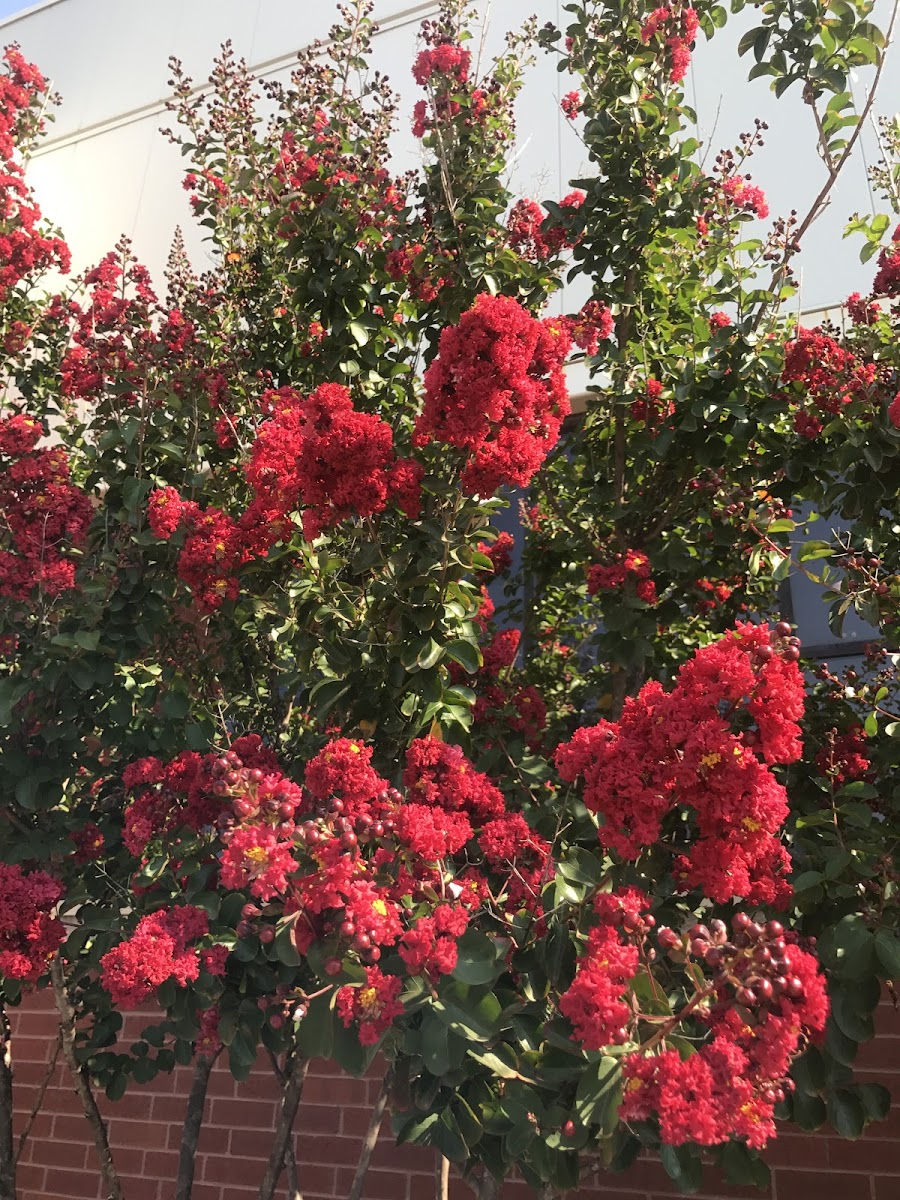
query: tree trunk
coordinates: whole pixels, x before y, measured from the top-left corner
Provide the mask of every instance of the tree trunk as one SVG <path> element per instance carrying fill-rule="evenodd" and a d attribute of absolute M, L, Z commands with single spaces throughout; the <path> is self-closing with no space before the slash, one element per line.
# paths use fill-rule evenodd
<path fill-rule="evenodd" d="M 276 1128 L 274 1141 L 262 1183 L 259 1191 L 258 1200 L 274 1200 L 275 1192 L 285 1161 L 290 1144 L 293 1127 L 300 1102 L 309 1062 L 295 1050 L 291 1056 L 283 1092 L 281 1111 Z"/>
<path fill-rule="evenodd" d="M 78 1062 L 76 1050 L 76 1015 L 68 995 L 62 959 L 58 954 L 52 959 L 50 971 L 56 1005 L 59 1013 L 63 1053 L 72 1076 L 77 1094 L 93 1137 L 98 1156 L 105 1200 L 124 1200 L 122 1186 L 112 1158 L 106 1127 L 97 1105 L 85 1066 Z"/>
<path fill-rule="evenodd" d="M 436 1200 L 449 1200 L 449 1178 L 450 1164 L 449 1160 L 442 1155 L 439 1155 L 436 1162 L 435 1172 L 436 1194 Z"/>
<path fill-rule="evenodd" d="M 220 1051 L 210 1056 L 198 1054 L 195 1062 L 193 1080 L 186 1107 L 176 1187 L 175 1200 L 190 1200 L 194 1179 L 196 1157 L 210 1075 Z"/>
<path fill-rule="evenodd" d="M 390 1068 L 385 1075 L 377 1098 L 371 1114 L 369 1124 L 363 1141 L 355 1174 L 349 1195 L 347 1200 L 361 1200 L 362 1191 L 372 1155 L 376 1146 L 387 1102 L 391 1078 Z"/>
<path fill-rule="evenodd" d="M 11 1041 L 11 1028 L 5 1008 L 0 1005 L 0 1200 L 16 1200 L 15 1163 L 13 1148 L 13 1083 Z"/>

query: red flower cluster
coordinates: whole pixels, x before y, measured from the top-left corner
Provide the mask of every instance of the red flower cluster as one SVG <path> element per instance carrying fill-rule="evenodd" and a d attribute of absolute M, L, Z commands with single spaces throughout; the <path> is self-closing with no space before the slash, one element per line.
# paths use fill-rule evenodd
<path fill-rule="evenodd" d="M 782 381 L 787 384 L 794 384 L 804 403 L 808 403 L 821 413 L 838 414 L 844 406 L 855 401 L 867 402 L 877 372 L 876 363 L 862 363 L 852 352 L 841 347 L 835 340 L 817 330 L 801 330 L 797 337 L 786 345 Z M 798 407 L 795 413 L 795 427 L 802 437 L 813 438 L 821 431 L 822 423 L 816 415 Z"/>
<path fill-rule="evenodd" d="M 873 282 L 873 295 L 893 298 L 900 295 L 900 225 L 892 235 L 891 243 L 880 251 L 878 259 L 878 265 L 879 269 Z"/>
<path fill-rule="evenodd" d="M 841 733 L 836 729 L 829 730 L 825 736 L 824 743 L 815 760 L 818 771 L 838 788 L 854 780 L 867 779 L 871 773 L 871 762 L 867 755 L 867 741 L 863 728 L 857 724 Z"/>
<path fill-rule="evenodd" d="M 436 439 L 468 451 L 461 484 L 466 492 L 489 496 L 503 485 L 526 486 L 559 436 L 562 421 L 569 410 L 563 365 L 569 350 L 569 336 L 551 322 L 540 322 L 509 297 L 481 295 L 457 325 L 445 328 L 439 341 L 439 353 L 425 373 L 425 407 L 416 424 L 414 440 L 420 446 Z"/>
<path fill-rule="evenodd" d="M 124 841 L 136 856 L 166 848 L 177 873 L 180 853 L 218 868 L 218 887 L 252 894 L 235 929 L 239 939 L 256 934 L 265 944 L 275 939 L 274 917 L 289 917 L 294 944 L 301 954 L 317 943 L 326 951 L 325 974 L 339 975 L 345 957 L 370 969 L 367 986 L 343 988 L 336 1003 L 344 1022 L 358 1021 L 363 1042 L 376 1040 L 399 1012 L 400 978 L 375 969 L 385 950 L 395 948 L 408 971 L 435 979 L 455 968 L 458 939 L 466 929 L 469 909 L 495 897 L 499 916 L 539 906 L 540 886 L 549 863 L 549 847 L 519 815 L 506 813 L 503 795 L 457 748 L 428 737 L 411 744 L 404 773 L 406 799 L 373 769 L 371 749 L 357 741 L 336 737 L 308 762 L 302 789 L 285 778 L 257 736 L 239 739 L 224 755 L 183 754 L 165 766 L 152 757 L 132 764 L 124 775 L 125 788 L 138 794 L 126 812 Z M 146 941 L 172 932 L 164 919 L 145 918 L 132 938 L 104 959 L 108 986 L 133 1003 L 173 975 L 184 984 L 203 971 L 222 973 L 225 955 L 218 949 L 187 948 L 201 933 L 149 948 Z M 153 969 L 141 976 L 137 967 L 146 957 Z M 181 852 L 173 837 L 187 843 Z"/>
<path fill-rule="evenodd" d="M 451 78 L 461 85 L 468 80 L 471 63 L 471 55 L 469 51 L 460 46 L 446 43 L 421 50 L 413 64 L 412 73 L 419 86 L 426 86 L 435 74 Z"/>
<path fill-rule="evenodd" d="M 749 177 L 739 176 L 730 176 L 722 181 L 721 190 L 729 206 L 742 212 L 753 213 L 756 217 L 763 219 L 769 215 L 769 208 L 764 192 L 759 188 L 749 183 Z"/>
<path fill-rule="evenodd" d="M 336 1011 L 346 1028 L 357 1021 L 359 1041 L 363 1045 L 374 1045 L 397 1017 L 403 1014 L 403 1007 L 398 998 L 403 985 L 400 977 L 384 975 L 376 965 L 366 968 L 366 982 L 361 985 L 347 985 L 339 990 L 336 1001 Z"/>
<path fill-rule="evenodd" d="M 803 710 L 803 678 L 795 660 L 800 655 L 779 630 L 771 632 L 766 625 L 739 624 L 729 636 L 699 650 L 680 670 L 670 694 L 654 681 L 626 701 L 621 720 L 581 729 L 557 750 L 556 761 L 562 777 L 571 783 L 583 775 L 585 805 L 605 818 L 598 834 L 602 844 L 625 859 L 635 859 L 643 848 L 665 839 L 663 824 L 669 815 L 682 809 L 692 814 L 696 831 L 693 845 L 675 860 L 675 873 L 686 889 L 697 887 L 718 903 L 737 897 L 757 903 L 784 903 L 791 893 L 786 878 L 789 861 L 777 835 L 787 814 L 786 792 L 766 764 L 795 762 L 801 751 L 798 722 Z"/>
<path fill-rule="evenodd" d="M 881 314 L 880 306 L 876 302 L 864 299 L 858 291 L 849 295 L 844 305 L 853 324 L 859 326 L 871 326 L 875 324 Z"/>
<path fill-rule="evenodd" d="M 60 884 L 45 872 L 37 870 L 26 873 L 19 866 L 0 863 L 0 976 L 33 983 L 46 971 L 49 957 L 54 954 L 65 938 L 64 925 L 50 913 L 64 894 Z"/>
<path fill-rule="evenodd" d="M 492 570 L 479 573 L 481 578 L 489 578 L 505 574 L 510 568 L 515 544 L 513 536 L 506 532 L 501 532 L 492 544 L 479 542 L 477 548 L 479 552 L 491 560 Z"/>
<path fill-rule="evenodd" d="M 61 448 L 34 448 L 43 431 L 40 424 L 23 415 L 0 419 L 0 525 L 6 533 L 0 536 L 0 597 L 25 601 L 36 587 L 51 597 L 74 586 L 75 570 L 73 559 L 67 556 L 67 550 L 84 546 L 92 516 L 92 506 L 86 494 L 70 482 L 67 456 Z"/>
<path fill-rule="evenodd" d="M 643 43 L 647 44 L 652 40 L 657 39 L 661 28 L 670 35 L 665 38 L 665 44 L 668 54 L 669 78 L 671 82 L 678 83 L 684 79 L 691 61 L 691 47 L 696 38 L 699 27 L 699 21 L 696 11 L 691 7 L 686 7 L 679 12 L 668 7 L 659 7 L 649 16 L 642 26 L 641 37 Z"/>
<path fill-rule="evenodd" d="M 632 588 L 635 596 L 645 603 L 652 605 L 657 601 L 656 586 L 650 577 L 651 573 L 650 563 L 646 554 L 633 550 L 628 550 L 623 554 L 617 554 L 611 564 L 594 564 L 588 571 L 588 594 L 594 595 L 601 591 L 617 591 L 625 587 Z"/>
<path fill-rule="evenodd" d="M 759 926 L 743 913 L 735 915 L 731 942 L 722 921 L 692 927 L 689 942 L 665 928 L 659 931 L 659 944 L 682 960 L 686 953 L 698 956 L 715 970 L 711 981 L 698 998 L 710 996 L 713 1002 L 698 1020 L 712 1036 L 687 1058 L 660 1044 L 651 1055 L 642 1050 L 624 1057 L 625 1090 L 620 1116 L 631 1123 L 657 1117 L 663 1142 L 674 1146 L 690 1142 L 713 1146 L 736 1137 L 759 1149 L 774 1135 L 773 1110 L 791 1084 L 786 1076 L 791 1062 L 805 1041 L 822 1037 L 828 1012 L 825 981 L 813 956 L 798 947 L 777 921 Z M 701 969 L 695 960 L 693 986 Z"/>
<path fill-rule="evenodd" d="M 663 384 L 655 378 L 649 378 L 646 384 L 645 395 L 632 401 L 630 410 L 632 418 L 652 428 L 663 419 L 672 416 L 676 410 L 672 399 L 666 400 L 662 398 Z"/>
<path fill-rule="evenodd" d="M 540 206 L 531 199 L 523 198 L 513 205 L 507 223 L 507 234 L 510 246 L 525 259 L 534 262 L 543 262 L 575 244 L 562 224 L 552 224 Z M 585 193 L 576 190 L 560 200 L 560 208 L 567 210 L 577 210 L 584 203 Z"/>
<path fill-rule="evenodd" d="M 597 354 L 600 342 L 612 338 L 614 331 L 614 320 L 610 309 L 599 300 L 593 299 L 588 301 L 574 317 L 562 318 L 574 344 L 590 355 Z"/>
<path fill-rule="evenodd" d="M 42 125 L 40 113 L 48 85 L 40 72 L 23 58 L 16 45 L 10 45 L 3 52 L 4 71 L 0 76 L 0 306 L 5 303 L 11 291 L 20 283 L 24 283 L 26 292 L 45 272 L 56 269 L 64 273 L 70 269 L 69 247 L 59 237 L 46 234 L 41 228 L 41 212 L 25 182 L 24 170 L 17 153 L 17 147 L 28 142 Z"/>
<path fill-rule="evenodd" d="M 201 963 L 202 951 L 187 943 L 194 943 L 208 933 L 208 918 L 205 910 L 189 905 L 161 909 L 141 919 L 131 936 L 101 957 L 101 982 L 118 1006 L 139 1006 L 163 983 L 172 978 L 182 988 L 199 977 L 201 966 L 208 971 L 213 966 L 220 975 L 221 961 L 209 956 Z"/>
<path fill-rule="evenodd" d="M 649 898 L 635 888 L 628 887 L 611 893 L 599 893 L 595 899 L 594 910 L 600 921 L 589 932 L 587 945 L 579 962 L 576 976 L 569 988 L 560 998 L 558 1008 L 571 1021 L 576 1038 L 589 1050 L 598 1050 L 610 1045 L 620 1045 L 628 1040 L 628 1024 L 633 1012 L 624 997 L 629 983 L 637 973 L 640 961 L 639 951 L 632 934 L 644 928 L 644 918 L 651 906 Z"/>
<path fill-rule="evenodd" d="M 582 108 L 583 102 L 580 93 L 576 90 L 568 93 L 562 98 L 560 106 L 562 111 L 568 120 L 575 120 Z"/>
<path fill-rule="evenodd" d="M 380 417 L 356 411 L 347 388 L 325 383 L 305 398 L 287 387 L 263 397 L 278 410 L 260 429 L 245 474 L 256 495 L 256 505 L 285 518 L 302 505 L 304 534 L 309 540 L 351 516 L 367 517 L 381 512 L 392 495 L 410 519 L 418 516 L 421 469 L 416 464 L 394 459 L 392 430 Z"/>

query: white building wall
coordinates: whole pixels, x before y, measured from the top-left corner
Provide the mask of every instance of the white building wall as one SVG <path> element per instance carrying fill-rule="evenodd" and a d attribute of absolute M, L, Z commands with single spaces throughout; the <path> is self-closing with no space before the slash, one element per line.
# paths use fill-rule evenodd
<path fill-rule="evenodd" d="M 0 43 L 17 40 L 64 96 L 54 127 L 30 166 L 31 178 L 47 214 L 64 228 L 78 267 L 95 262 L 123 232 L 133 238 L 138 254 L 159 278 L 175 225 L 192 226 L 187 197 L 179 185 L 183 159 L 157 131 L 166 124 L 167 58 L 176 53 L 196 80 L 203 81 L 219 45 L 228 37 L 258 74 L 287 77 L 297 48 L 325 35 L 335 16 L 332 0 L 116 0 L 49 0 L 0 22 Z M 815 153 L 812 120 L 796 88 L 776 102 L 764 79 L 746 83 L 750 61 L 735 58 L 739 34 L 760 18 L 758 9 L 749 9 L 711 43 L 699 42 L 687 86 L 687 99 L 698 111 L 698 131 L 711 161 L 719 147 L 732 144 L 757 115 L 770 122 L 767 146 L 752 162 L 753 179 L 767 191 L 773 216 L 796 208 L 803 214 L 821 185 L 825 172 Z M 583 149 L 574 129 L 561 117 L 558 101 L 566 86 L 550 58 L 540 55 L 518 107 L 519 148 L 511 173 L 514 191 L 540 198 L 558 198 L 585 167 Z M 873 134 L 869 129 L 834 193 L 828 212 L 810 230 L 802 259 L 800 309 L 809 310 L 840 302 L 852 289 L 864 290 L 872 272 L 858 264 L 858 244 L 841 240 L 848 215 L 875 207 L 867 182 L 866 163 L 879 157 Z M 398 169 L 414 164 L 418 150 L 406 119 L 417 92 L 409 73 L 418 23 L 436 9 L 435 3 L 377 0 L 376 16 L 383 30 L 377 41 L 376 65 L 389 73 L 404 96 L 405 111 L 395 147 Z M 496 49 L 506 31 L 534 10 L 540 21 L 563 22 L 562 0 L 478 0 L 488 15 L 487 46 Z M 892 113 L 900 107 L 900 53 L 897 67 L 885 70 L 877 112 Z M 202 246 L 195 236 L 189 244 L 202 267 Z M 858 100 L 864 99 L 865 76 L 857 84 Z"/>

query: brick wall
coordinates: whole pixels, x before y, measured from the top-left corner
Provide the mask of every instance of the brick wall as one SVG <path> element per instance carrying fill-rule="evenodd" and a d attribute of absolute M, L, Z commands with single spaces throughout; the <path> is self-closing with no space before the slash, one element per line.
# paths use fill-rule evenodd
<path fill-rule="evenodd" d="M 871 1127 L 865 1138 L 854 1144 L 826 1134 L 787 1133 L 772 1147 L 768 1158 L 775 1168 L 770 1200 L 900 1200 L 900 1013 L 884 1005 L 879 1038 L 864 1050 L 860 1077 L 892 1086 L 897 1100 L 888 1120 Z M 243 1085 L 236 1085 L 221 1063 L 212 1074 L 198 1158 L 194 1200 L 254 1200 L 274 1125 L 276 1091 L 270 1072 L 261 1070 Z M 302 1200 L 346 1200 L 369 1111 L 381 1082 L 378 1074 L 361 1081 L 333 1074 L 324 1063 L 315 1063 L 309 1072 L 297 1124 L 295 1143 Z M 188 1071 L 181 1070 L 143 1087 L 134 1087 L 116 1104 L 106 1106 L 112 1145 L 124 1180 L 126 1200 L 172 1200 Z M 94 1155 L 64 1067 L 57 1065 L 21 1162 L 19 1173 L 19 1200 L 101 1200 Z M 364 1200 L 430 1200 L 434 1195 L 434 1157 L 419 1147 L 393 1148 L 386 1120 L 367 1181 Z M 17 1121 L 19 1128 L 45 1075 L 56 1035 L 53 1015 L 34 1004 L 13 1014 Z M 640 1162 L 626 1175 L 599 1180 L 578 1195 L 585 1200 L 667 1200 L 675 1194 L 664 1173 L 654 1162 Z M 699 1200 L 745 1197 L 763 1200 L 756 1189 L 730 1189 L 711 1177 Z M 519 1183 L 506 1187 L 502 1200 L 534 1200 L 531 1192 Z M 453 1180 L 450 1200 L 466 1200 L 472 1193 L 461 1181 Z M 283 1181 L 277 1200 L 290 1200 Z"/>

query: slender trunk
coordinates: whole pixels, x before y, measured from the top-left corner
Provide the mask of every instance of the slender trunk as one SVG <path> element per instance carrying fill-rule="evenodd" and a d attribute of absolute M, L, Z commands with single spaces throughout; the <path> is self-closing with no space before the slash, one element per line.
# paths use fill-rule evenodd
<path fill-rule="evenodd" d="M 48 1066 L 36 1097 L 19 1137 L 15 1152 L 14 1162 L 16 1166 L 20 1160 L 34 1123 L 41 1110 L 46 1092 L 55 1071 L 62 1046 L 61 1031 L 57 1038 Z"/>
<path fill-rule="evenodd" d="M 363 1141 L 355 1174 L 349 1195 L 347 1200 L 361 1200 L 362 1191 L 372 1155 L 377 1143 L 389 1093 L 392 1072 L 390 1068 L 385 1075 L 377 1098 L 371 1114 L 369 1124 Z"/>
<path fill-rule="evenodd" d="M 449 1200 L 449 1179 L 450 1163 L 448 1159 L 442 1155 L 439 1155 L 436 1162 L 435 1172 L 436 1194 L 436 1200 Z"/>
<path fill-rule="evenodd" d="M 477 1185 L 477 1200 L 499 1200 L 501 1186 L 491 1173 L 486 1168 L 481 1178 Z"/>
<path fill-rule="evenodd" d="M 74 1082 L 75 1090 L 92 1133 L 99 1161 L 104 1196 L 104 1200 L 124 1200 L 122 1186 L 113 1161 L 105 1123 L 99 1111 L 85 1066 L 78 1061 L 76 1050 L 76 1015 L 68 995 L 62 960 L 58 953 L 52 960 L 50 970 L 56 1004 L 60 1018 L 60 1030 L 63 1052 Z"/>
<path fill-rule="evenodd" d="M 198 1054 L 195 1062 L 193 1080 L 186 1107 L 185 1113 L 176 1187 L 175 1200 L 190 1200 L 193 1186 L 197 1148 L 202 1125 L 206 1097 L 211 1073 L 220 1051 L 210 1056 Z"/>
<path fill-rule="evenodd" d="M 292 1140 L 289 1140 L 285 1156 L 284 1165 L 287 1187 L 287 1200 L 303 1200 L 299 1187 L 296 1158 Z M 276 1055 L 270 1049 L 268 1053 L 273 1071 L 282 1089 L 284 1088 L 286 1077 L 284 1070 L 280 1066 Z"/>
<path fill-rule="evenodd" d="M 0 1005 L 0 1200 L 16 1200 L 15 1163 L 13 1148 L 13 1080 L 11 1046 L 11 1028 L 5 1008 Z"/>
<path fill-rule="evenodd" d="M 285 1076 L 286 1080 L 283 1092 L 281 1110 L 277 1124 L 272 1148 L 258 1196 L 258 1200 L 274 1200 L 276 1188 L 283 1168 L 290 1144 L 293 1127 L 299 1105 L 310 1060 L 301 1057 L 295 1050 L 291 1057 Z"/>

